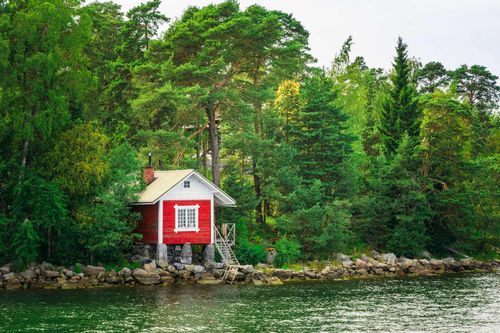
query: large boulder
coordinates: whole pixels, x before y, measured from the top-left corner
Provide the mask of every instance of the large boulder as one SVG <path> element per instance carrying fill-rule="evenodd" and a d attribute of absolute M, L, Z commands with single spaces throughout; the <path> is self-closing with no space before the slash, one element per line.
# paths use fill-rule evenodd
<path fill-rule="evenodd" d="M 208 244 L 210 245 L 206 245 L 203 250 L 203 261 L 205 266 L 207 266 L 212 265 L 215 261 L 215 246 L 212 244 Z"/>
<path fill-rule="evenodd" d="M 183 244 L 181 252 L 181 263 L 190 265 L 192 262 L 192 249 L 191 244 L 187 243 L 185 244 Z"/>
<path fill-rule="evenodd" d="M 255 272 L 256 271 L 252 265 L 243 265 L 239 267 L 239 269 L 242 273 L 247 274 L 251 274 Z"/>
<path fill-rule="evenodd" d="M 386 253 L 382 255 L 380 259 L 383 262 L 391 265 L 395 265 L 397 257 L 394 253 Z"/>
<path fill-rule="evenodd" d="M 42 272 L 42 276 L 45 278 L 50 279 L 54 279 L 60 277 L 60 273 L 56 271 L 50 270 L 43 270 Z"/>
<path fill-rule="evenodd" d="M 123 267 L 118 273 L 118 274 L 121 278 L 125 280 L 126 279 L 130 277 L 131 277 L 132 273 L 130 269 L 126 267 Z"/>
<path fill-rule="evenodd" d="M 367 267 L 367 262 L 364 262 L 366 261 L 360 259 L 356 259 L 355 264 L 356 269 L 366 269 Z"/>
<path fill-rule="evenodd" d="M 282 279 L 290 279 L 292 276 L 292 271 L 283 269 L 277 269 L 272 272 L 272 276 Z"/>
<path fill-rule="evenodd" d="M 146 272 L 145 270 L 141 269 L 135 269 L 132 274 L 136 281 L 137 280 L 140 284 L 145 285 L 152 285 L 161 283 L 161 279 L 159 274 L 154 272 Z"/>
<path fill-rule="evenodd" d="M 156 273 L 157 271 L 156 265 L 155 261 L 152 261 L 152 262 L 144 264 L 143 267 L 144 271 L 148 272 L 149 273 Z"/>
<path fill-rule="evenodd" d="M 37 278 L 37 274 L 32 270 L 28 269 L 20 273 L 20 275 L 25 281 L 29 281 L 33 280 Z"/>
<path fill-rule="evenodd" d="M 195 265 L 192 271 L 193 271 L 193 273 L 197 274 L 201 274 L 205 272 L 206 271 L 205 267 L 204 267 L 200 265 Z"/>
<path fill-rule="evenodd" d="M 168 268 L 169 264 L 167 260 L 158 260 L 157 263 L 157 265 L 159 268 L 166 269 Z"/>
<path fill-rule="evenodd" d="M 106 271 L 106 269 L 104 267 L 98 266 L 87 265 L 84 270 L 83 273 L 88 276 L 91 277 L 98 277 L 100 273 L 105 273 Z"/>

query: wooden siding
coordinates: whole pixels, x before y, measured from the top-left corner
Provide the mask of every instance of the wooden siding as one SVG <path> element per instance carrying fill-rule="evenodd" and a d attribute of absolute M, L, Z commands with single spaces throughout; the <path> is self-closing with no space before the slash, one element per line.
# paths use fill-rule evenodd
<path fill-rule="evenodd" d="M 137 227 L 134 231 L 134 233 L 139 233 L 143 235 L 141 242 L 145 244 L 157 244 L 158 240 L 158 203 L 153 205 L 138 205 L 133 207 L 133 210 L 141 213 L 142 218 Z"/>
<path fill-rule="evenodd" d="M 163 202 L 163 242 L 166 244 L 182 244 L 186 243 L 197 244 L 210 244 L 212 239 L 211 214 L 211 200 L 167 200 Z M 185 206 L 190 206 L 199 205 L 198 216 L 198 226 L 200 230 L 198 232 L 194 231 L 180 231 L 176 233 L 174 232 L 175 224 L 175 210 L 174 205 Z"/>

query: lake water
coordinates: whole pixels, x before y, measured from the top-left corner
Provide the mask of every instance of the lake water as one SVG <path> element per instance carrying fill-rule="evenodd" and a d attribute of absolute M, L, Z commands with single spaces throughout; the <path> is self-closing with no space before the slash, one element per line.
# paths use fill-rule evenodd
<path fill-rule="evenodd" d="M 45 291 L 0 291 L 0 332 L 7 332 L 475 332 L 500 332 L 500 274 L 495 273 L 483 274 L 467 274 L 432 277 L 353 281 L 293 283 L 280 286 L 186 286 L 100 289 Z"/>

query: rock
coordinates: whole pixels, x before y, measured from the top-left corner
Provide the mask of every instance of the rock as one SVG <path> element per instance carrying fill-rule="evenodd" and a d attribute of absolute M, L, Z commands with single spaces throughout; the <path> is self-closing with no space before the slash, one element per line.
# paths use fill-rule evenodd
<path fill-rule="evenodd" d="M 374 250 L 371 253 L 371 257 L 376 260 L 378 260 L 380 257 L 380 253 Z"/>
<path fill-rule="evenodd" d="M 201 274 L 205 272 L 205 267 L 204 267 L 200 265 L 195 265 L 193 269 L 193 272 L 196 274 Z"/>
<path fill-rule="evenodd" d="M 306 277 L 313 278 L 313 279 L 317 277 L 316 272 L 308 268 L 304 268 L 303 272 Z"/>
<path fill-rule="evenodd" d="M 346 268 L 350 268 L 352 265 L 353 264 L 352 261 L 343 261 L 342 264 L 343 267 Z"/>
<path fill-rule="evenodd" d="M 282 282 L 279 278 L 275 277 L 271 277 L 265 281 L 267 282 L 267 283 L 271 285 L 283 285 L 283 280 Z"/>
<path fill-rule="evenodd" d="M 373 270 L 375 275 L 383 275 L 384 273 L 384 271 L 383 270 L 379 268 L 376 268 Z"/>
<path fill-rule="evenodd" d="M 146 272 L 145 270 L 141 269 L 135 269 L 132 274 L 132 275 L 140 284 L 145 285 L 150 285 L 157 284 L 161 283 L 161 279 L 159 274 L 155 272 Z"/>
<path fill-rule="evenodd" d="M 10 273 L 11 271 L 11 264 L 7 264 L 0 267 L 0 275 L 5 275 Z"/>
<path fill-rule="evenodd" d="M 191 264 L 192 262 L 192 248 L 190 243 L 185 243 L 187 244 L 183 244 L 181 252 L 181 263 L 184 264 Z"/>
<path fill-rule="evenodd" d="M 256 268 L 261 270 L 266 269 L 271 267 L 267 264 L 262 263 L 258 263 L 256 266 Z"/>
<path fill-rule="evenodd" d="M 369 261 L 369 257 L 367 255 L 363 254 L 361 254 L 361 260 L 366 261 L 364 262 L 368 262 Z"/>
<path fill-rule="evenodd" d="M 381 256 L 380 260 L 388 264 L 393 265 L 396 263 L 396 259 L 397 259 L 396 255 L 393 253 L 386 253 Z"/>
<path fill-rule="evenodd" d="M 247 274 L 253 274 L 255 271 L 254 267 L 251 265 L 243 265 L 239 267 L 239 269 L 242 273 Z"/>
<path fill-rule="evenodd" d="M 292 276 L 292 271 L 283 269 L 277 269 L 272 272 L 272 276 L 282 279 L 290 279 Z"/>
<path fill-rule="evenodd" d="M 368 271 L 367 270 L 362 268 L 363 269 L 358 269 L 356 272 L 356 274 L 362 276 L 366 276 L 368 275 Z"/>
<path fill-rule="evenodd" d="M 421 259 L 417 261 L 419 262 L 419 263 L 424 266 L 427 266 L 431 263 L 426 259 Z"/>
<path fill-rule="evenodd" d="M 131 277 L 132 273 L 130 269 L 126 267 L 123 267 L 118 273 L 118 274 L 122 279 L 126 279 L 130 277 Z"/>
<path fill-rule="evenodd" d="M 225 272 L 225 270 L 223 269 L 214 269 L 212 272 L 213 276 L 217 278 L 222 278 Z"/>
<path fill-rule="evenodd" d="M 56 271 L 48 270 L 43 270 L 42 272 L 42 276 L 46 278 L 53 279 L 60 277 L 60 273 Z"/>
<path fill-rule="evenodd" d="M 40 270 L 42 271 L 46 270 L 50 270 L 54 271 L 55 269 L 53 265 L 49 263 L 44 261 L 45 262 L 42 262 L 39 266 Z"/>
<path fill-rule="evenodd" d="M 167 269 L 169 265 L 168 261 L 166 260 L 158 260 L 157 262 L 157 266 L 163 269 Z"/>
<path fill-rule="evenodd" d="M 195 267 L 195 265 L 186 265 L 185 264 L 184 269 L 190 272 L 193 272 Z"/>
<path fill-rule="evenodd" d="M 351 256 L 345 255 L 341 253 L 340 252 L 337 256 L 338 259 L 342 262 L 350 262 L 351 260 Z"/>
<path fill-rule="evenodd" d="M 174 263 L 173 266 L 174 266 L 176 270 L 180 270 L 184 269 L 184 265 L 180 263 Z"/>
<path fill-rule="evenodd" d="M 365 260 L 356 259 L 355 264 L 356 269 L 366 269 L 367 267 L 367 262 L 363 261 Z"/>
<path fill-rule="evenodd" d="M 104 267 L 98 266 L 87 265 L 84 270 L 83 273 L 88 276 L 91 277 L 95 277 L 99 276 L 100 273 L 105 273 L 106 271 L 106 269 Z"/>
<path fill-rule="evenodd" d="M 161 278 L 161 282 L 164 284 L 173 284 L 175 282 L 175 278 L 171 275 L 169 274 L 167 275 L 163 275 L 159 278 Z"/>
<path fill-rule="evenodd" d="M 252 283 L 254 285 L 259 286 L 263 284 L 262 280 L 255 280 L 253 279 L 249 282 Z"/>
<path fill-rule="evenodd" d="M 22 284 L 21 283 L 17 277 L 8 278 L 5 284 L 5 288 L 8 290 L 18 289 L 22 288 Z M 10 274 L 12 274 L 11 272 Z"/>
<path fill-rule="evenodd" d="M 152 262 L 144 264 L 143 267 L 144 270 L 149 273 L 155 273 L 157 272 L 156 265 L 155 261 L 152 261 Z"/>
<path fill-rule="evenodd" d="M 177 271 L 176 267 L 173 265 L 169 265 L 166 270 L 171 273 L 176 273 Z"/>
<path fill-rule="evenodd" d="M 331 272 L 332 267 L 331 266 L 327 266 L 322 270 L 321 270 L 320 274 L 324 276 L 329 275 Z"/>
<path fill-rule="evenodd" d="M 166 244 L 158 244 L 156 248 L 156 257 L 158 260 L 167 261 L 168 261 L 168 248 Z"/>
<path fill-rule="evenodd" d="M 215 246 L 212 244 L 208 244 L 210 245 L 206 245 L 203 250 L 203 261 L 205 266 L 207 266 L 212 265 L 215 261 Z"/>
<path fill-rule="evenodd" d="M 224 263 L 218 262 L 220 263 L 214 263 L 213 266 L 214 269 L 223 269 L 224 267 Z"/>
<path fill-rule="evenodd" d="M 68 278 L 70 278 L 74 276 L 75 274 L 74 272 L 65 268 L 63 270 L 62 268 L 62 273 Z"/>
<path fill-rule="evenodd" d="M 118 274 L 113 270 L 110 271 L 105 274 L 105 279 L 106 283 L 113 284 L 118 284 L 120 281 Z"/>
<path fill-rule="evenodd" d="M 431 259 L 430 261 L 430 265 L 431 265 L 433 269 L 438 270 L 444 269 L 444 264 L 442 260 Z"/>
<path fill-rule="evenodd" d="M 37 278 L 37 274 L 32 270 L 28 269 L 20 273 L 20 275 L 24 280 L 29 281 L 33 280 Z"/>

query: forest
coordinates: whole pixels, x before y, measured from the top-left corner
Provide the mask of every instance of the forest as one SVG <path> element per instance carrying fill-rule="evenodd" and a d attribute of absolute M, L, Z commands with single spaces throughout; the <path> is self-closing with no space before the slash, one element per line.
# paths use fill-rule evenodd
<path fill-rule="evenodd" d="M 370 68 L 362 57 L 353 57 L 350 50 L 355 41 L 349 36 L 327 68 L 316 67 L 308 45 L 309 33 L 291 14 L 254 5 L 244 9 L 234 0 L 204 7 L 190 7 L 175 21 L 159 10 L 160 0 L 148 1 L 125 12 L 114 2 L 83 3 L 78 0 L 0 0 L 0 261 L 24 265 L 45 260 L 58 264 L 123 262 L 126 252 L 140 236 L 133 233 L 139 217 L 128 208 L 143 186 L 142 173 L 151 151 L 156 170 L 195 168 L 236 199 L 239 207 L 219 210 L 218 221 L 237 224 L 237 255 L 242 263 L 265 261 L 268 248 L 277 249 L 276 265 L 328 258 L 339 252 L 354 253 L 373 249 L 416 258 L 425 250 L 437 255 L 454 251 L 480 257 L 498 256 L 500 244 L 500 131 L 498 78 L 483 65 L 467 64 L 451 69 L 436 61 L 422 63 L 401 37 L 396 41 L 391 69 Z"/>

